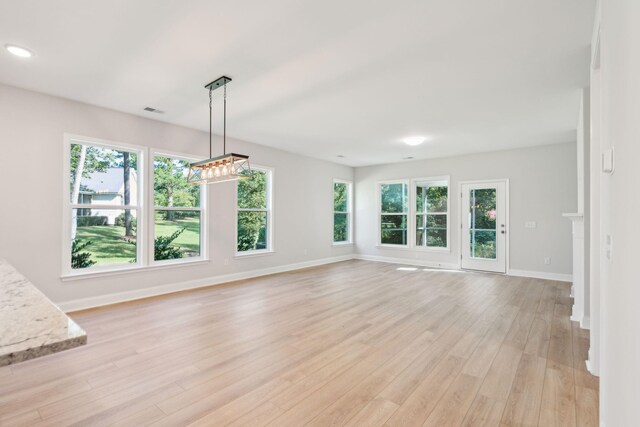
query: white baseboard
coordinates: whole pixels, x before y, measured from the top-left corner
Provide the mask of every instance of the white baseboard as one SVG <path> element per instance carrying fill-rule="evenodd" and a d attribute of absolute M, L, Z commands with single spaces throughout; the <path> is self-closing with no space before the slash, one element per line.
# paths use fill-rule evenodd
<path fill-rule="evenodd" d="M 124 302 L 181 291 L 206 287 L 241 280 L 317 266 L 339 262 L 353 259 L 353 255 L 349 255 L 319 259 L 297 263 L 242 272 L 204 278 L 182 282 L 135 290 L 67 301 L 57 304 L 59 308 L 65 312 L 70 312 Z"/>
<path fill-rule="evenodd" d="M 537 278 L 541 279 L 558 281 L 569 282 L 573 281 L 572 275 L 570 274 L 552 273 L 548 272 L 532 271 L 509 269 L 507 274 L 513 276 L 524 277 Z"/>
<path fill-rule="evenodd" d="M 426 267 L 448 269 L 452 269 L 459 270 L 459 265 L 450 263 L 435 262 L 416 259 L 397 258 L 391 257 L 370 255 L 360 254 L 354 254 L 352 258 L 361 260 L 378 262 L 382 262 L 394 264 L 409 265 Z"/>
<path fill-rule="evenodd" d="M 570 320 L 574 322 L 578 322 L 580 321 L 580 317 L 577 315 L 572 314 L 570 317 Z"/>
<path fill-rule="evenodd" d="M 587 369 L 591 374 L 595 376 L 599 376 L 599 371 L 598 367 L 596 363 L 594 363 L 595 359 L 591 347 L 588 352 L 588 358 L 585 362 Z"/>
<path fill-rule="evenodd" d="M 352 258 L 363 260 L 408 265 L 413 265 L 437 268 L 460 270 L 460 264 L 438 262 L 428 261 L 416 259 L 400 258 L 373 255 L 359 254 L 355 254 Z M 555 273 L 509 269 L 507 275 L 513 276 L 535 278 L 558 281 L 572 282 L 572 275 Z"/>

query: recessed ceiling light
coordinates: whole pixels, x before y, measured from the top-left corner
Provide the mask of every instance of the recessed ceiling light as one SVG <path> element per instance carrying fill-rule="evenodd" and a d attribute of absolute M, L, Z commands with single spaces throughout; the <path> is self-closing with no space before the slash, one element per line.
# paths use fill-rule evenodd
<path fill-rule="evenodd" d="M 14 45 L 7 44 L 5 47 L 9 52 L 16 56 L 24 58 L 28 58 L 33 56 L 32 52 L 25 48 Z"/>
<path fill-rule="evenodd" d="M 407 137 L 403 139 L 403 142 L 408 145 L 412 146 L 416 146 L 421 144 L 425 142 L 427 138 L 420 136 L 413 136 L 411 137 Z"/>

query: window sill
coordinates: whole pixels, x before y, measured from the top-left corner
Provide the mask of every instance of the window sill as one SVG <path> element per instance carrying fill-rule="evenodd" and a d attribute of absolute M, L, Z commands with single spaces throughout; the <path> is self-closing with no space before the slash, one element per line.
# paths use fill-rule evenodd
<path fill-rule="evenodd" d="M 276 251 L 264 249 L 266 250 L 247 251 L 243 252 L 238 252 L 235 254 L 235 258 L 255 257 L 259 256 L 263 256 L 275 254 L 275 252 Z"/>
<path fill-rule="evenodd" d="M 450 253 L 452 249 L 448 248 L 436 247 L 427 247 L 417 246 L 413 248 L 413 249 L 417 251 L 424 252 L 431 252 L 446 253 Z"/>
<path fill-rule="evenodd" d="M 161 263 L 147 266 L 140 266 L 126 267 L 114 269 L 108 269 L 95 271 L 77 272 L 69 273 L 61 275 L 61 280 L 64 282 L 111 276 L 149 271 L 160 270 L 177 267 L 200 265 L 210 263 L 209 259 L 198 258 L 193 260 L 177 261 Z"/>
<path fill-rule="evenodd" d="M 383 244 L 376 244 L 377 249 L 378 248 L 385 249 L 392 249 L 407 250 L 412 249 L 407 245 L 403 245 Z"/>
<path fill-rule="evenodd" d="M 348 241 L 344 241 L 346 242 L 334 242 L 333 241 L 332 246 L 340 247 L 341 246 L 351 246 L 355 243 Z"/>

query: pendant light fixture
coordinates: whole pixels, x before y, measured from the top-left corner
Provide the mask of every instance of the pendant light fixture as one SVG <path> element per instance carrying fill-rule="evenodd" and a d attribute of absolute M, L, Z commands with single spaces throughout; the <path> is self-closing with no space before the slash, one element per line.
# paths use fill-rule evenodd
<path fill-rule="evenodd" d="M 249 156 L 233 153 L 226 154 L 226 84 L 232 81 L 229 77 L 223 76 L 204 86 L 209 90 L 209 159 L 202 161 L 190 164 L 188 179 L 188 183 L 199 184 L 209 184 L 250 178 Z M 224 89 L 223 120 L 223 155 L 215 157 L 212 156 L 212 91 L 221 87 L 225 88 Z"/>

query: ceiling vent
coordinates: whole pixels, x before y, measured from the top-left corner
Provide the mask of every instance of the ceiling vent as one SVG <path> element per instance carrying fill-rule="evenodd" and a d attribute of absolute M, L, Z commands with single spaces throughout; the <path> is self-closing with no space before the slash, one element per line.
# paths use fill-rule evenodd
<path fill-rule="evenodd" d="M 163 113 L 163 111 L 150 107 L 146 107 L 145 106 L 144 111 L 156 113 L 161 114 Z"/>

